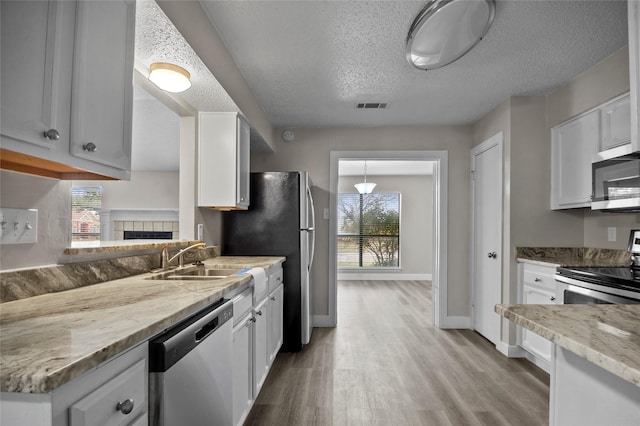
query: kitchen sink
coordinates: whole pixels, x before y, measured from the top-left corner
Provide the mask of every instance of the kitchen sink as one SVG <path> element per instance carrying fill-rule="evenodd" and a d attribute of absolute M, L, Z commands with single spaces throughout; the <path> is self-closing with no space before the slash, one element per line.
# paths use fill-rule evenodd
<path fill-rule="evenodd" d="M 223 279 L 242 271 L 244 269 L 232 269 L 210 268 L 188 268 L 190 269 L 176 270 L 160 273 L 147 278 L 153 280 L 200 280 Z"/>

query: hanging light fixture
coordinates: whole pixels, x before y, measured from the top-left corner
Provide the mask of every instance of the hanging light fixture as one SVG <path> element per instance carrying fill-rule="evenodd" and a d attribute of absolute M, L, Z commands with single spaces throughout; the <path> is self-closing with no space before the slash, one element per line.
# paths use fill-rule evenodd
<path fill-rule="evenodd" d="M 364 164 L 364 182 L 354 184 L 354 186 L 360 194 L 368 194 L 372 193 L 376 185 L 376 183 L 369 182 L 368 184 L 367 179 L 367 163 L 365 159 Z"/>
<path fill-rule="evenodd" d="M 159 62 L 151 64 L 150 69 L 149 80 L 156 84 L 159 88 L 168 92 L 177 93 L 182 92 L 191 87 L 190 74 L 186 69 L 174 64 L 162 62 Z"/>

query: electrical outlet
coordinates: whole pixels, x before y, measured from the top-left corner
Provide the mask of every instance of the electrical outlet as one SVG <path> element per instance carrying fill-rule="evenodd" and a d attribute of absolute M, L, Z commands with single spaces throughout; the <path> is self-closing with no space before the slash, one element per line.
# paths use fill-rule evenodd
<path fill-rule="evenodd" d="M 22 209 L 0 208 L 0 218 L 1 232 L 0 244 L 12 244 L 33 243 L 37 242 L 37 209 Z"/>
<path fill-rule="evenodd" d="M 197 240 L 203 241 L 204 239 L 204 224 L 198 224 L 197 227 Z"/>
<path fill-rule="evenodd" d="M 324 208 L 323 211 L 323 219 L 328 220 L 329 218 L 329 210 L 328 208 Z"/>
<path fill-rule="evenodd" d="M 616 233 L 616 227 L 608 227 L 608 241 L 612 242 L 616 241 L 617 238 Z"/>

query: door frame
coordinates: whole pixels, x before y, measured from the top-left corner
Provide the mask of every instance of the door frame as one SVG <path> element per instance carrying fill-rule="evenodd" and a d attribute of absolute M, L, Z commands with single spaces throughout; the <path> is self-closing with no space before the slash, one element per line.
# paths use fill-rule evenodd
<path fill-rule="evenodd" d="M 448 151 L 428 150 L 430 151 L 330 151 L 330 210 L 329 261 L 329 312 L 326 326 L 337 326 L 337 217 L 338 167 L 340 159 L 373 160 L 371 159 L 385 160 L 434 161 L 433 182 L 433 247 L 432 254 L 433 275 L 432 279 L 433 321 L 436 326 L 447 323 L 447 255 L 448 179 Z"/>
<path fill-rule="evenodd" d="M 470 257 L 471 261 L 470 270 L 470 301 L 469 305 L 470 323 L 470 329 L 475 330 L 474 324 L 475 314 L 474 310 L 476 281 L 475 263 L 475 240 L 476 236 L 475 231 L 475 200 L 476 194 L 474 180 L 474 173 L 476 165 L 476 157 L 482 153 L 496 146 L 499 148 L 499 160 L 501 172 L 499 185 L 501 197 L 499 207 L 501 228 L 500 229 L 499 258 L 497 259 L 499 263 L 500 277 L 499 300 L 502 301 L 502 283 L 504 275 L 504 213 L 504 134 L 502 131 L 490 137 L 480 144 L 472 148 L 470 157 L 470 181 L 471 203 L 471 218 L 470 229 L 471 233 L 470 244 Z M 502 340 L 502 321 L 499 321 L 498 340 L 497 344 Z"/>

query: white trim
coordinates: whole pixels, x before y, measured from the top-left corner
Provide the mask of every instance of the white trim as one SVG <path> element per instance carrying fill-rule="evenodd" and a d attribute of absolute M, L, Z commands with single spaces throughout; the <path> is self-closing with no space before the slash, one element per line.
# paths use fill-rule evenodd
<path fill-rule="evenodd" d="M 440 322 L 439 328 L 444 329 L 471 329 L 471 318 L 464 316 L 450 316 L 443 318 Z"/>
<path fill-rule="evenodd" d="M 413 280 L 421 280 L 432 281 L 432 274 L 404 274 L 400 273 L 362 272 L 338 272 L 337 277 L 338 280 Z"/>
<path fill-rule="evenodd" d="M 496 349 L 501 353 L 506 356 L 510 358 L 521 358 L 526 357 L 526 351 L 519 346 L 515 345 L 510 345 L 500 340 L 496 345 Z"/>
<path fill-rule="evenodd" d="M 470 296 L 469 313 L 471 321 L 470 328 L 475 329 L 474 325 L 475 321 L 474 311 L 476 274 L 475 267 L 476 254 L 474 249 L 475 245 L 475 204 L 476 190 L 474 181 L 475 163 L 476 157 L 492 148 L 497 146 L 499 150 L 499 161 L 501 169 L 500 178 L 500 182 L 496 182 L 496 186 L 499 190 L 501 195 L 499 208 L 500 220 L 500 226 L 499 247 L 497 248 L 500 276 L 500 288 L 499 292 L 500 302 L 502 301 L 503 273 L 505 255 L 503 238 L 504 218 L 503 210 L 504 208 L 504 160 L 504 133 L 501 131 L 470 150 L 471 161 L 470 172 L 471 211 L 470 224 L 470 269 L 469 292 Z M 496 336 L 496 345 L 501 341 L 502 325 L 502 319 L 500 319 Z M 486 255 L 483 253 L 478 256 Z"/>
<path fill-rule="evenodd" d="M 312 319 L 313 328 L 314 327 L 335 327 L 335 325 L 332 321 L 331 317 L 328 315 L 314 315 Z"/>
<path fill-rule="evenodd" d="M 534 354 L 522 349 L 524 353 L 523 356 L 525 358 L 532 363 L 541 369 L 548 373 L 550 373 L 551 367 L 551 363 L 539 357 Z"/>
<path fill-rule="evenodd" d="M 337 251 L 337 206 L 338 180 L 338 167 L 340 159 L 385 159 L 419 161 L 435 161 L 433 177 L 433 206 L 434 210 L 432 223 L 433 229 L 433 284 L 432 288 L 433 310 L 433 321 L 435 326 L 440 327 L 447 317 L 447 281 L 448 264 L 447 260 L 448 238 L 447 226 L 448 208 L 448 151 L 330 151 L 330 183 L 329 192 L 330 210 L 329 233 L 329 315 L 332 327 L 337 324 L 337 267 L 336 263 Z"/>

